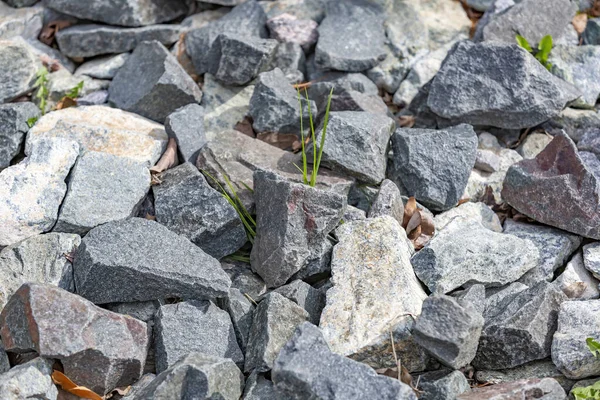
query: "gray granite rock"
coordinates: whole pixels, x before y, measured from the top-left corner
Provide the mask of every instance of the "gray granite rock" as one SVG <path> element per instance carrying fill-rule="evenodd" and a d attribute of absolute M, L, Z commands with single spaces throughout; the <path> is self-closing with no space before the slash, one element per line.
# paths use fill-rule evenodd
<path fill-rule="evenodd" d="M 549 131 L 554 131 L 562 129 L 568 134 L 571 139 L 577 143 L 588 129 L 600 127 L 600 116 L 595 110 L 583 110 L 572 108 L 566 108 L 557 116 L 547 123 Z"/>
<path fill-rule="evenodd" d="M 281 0 L 276 2 L 266 1 L 259 1 L 259 3 L 269 18 L 272 18 L 285 13 L 291 14 L 303 19 L 311 19 L 317 22 L 321 22 L 325 16 L 325 7 L 327 2 L 323 0 Z"/>
<path fill-rule="evenodd" d="M 156 41 L 151 42 L 143 42 L 138 45 L 123 67 L 118 72 L 113 80 L 109 90 L 109 101 L 121 109 L 134 112 L 162 123 L 167 116 L 180 107 L 193 103 L 199 103 L 203 94 L 197 85 L 162 44 Z M 141 65 L 146 69 L 144 74 L 138 73 Z"/>
<path fill-rule="evenodd" d="M 403 204 L 400 191 L 394 182 L 386 178 L 381 184 L 376 196 L 371 204 L 368 214 L 367 213 L 368 218 L 375 218 L 381 216 L 387 215 L 392 217 L 402 224 L 404 215 L 404 204 Z"/>
<path fill-rule="evenodd" d="M 271 63 L 267 69 L 273 69 L 278 68 L 283 71 L 288 81 L 292 83 L 301 83 L 305 81 L 304 77 L 306 73 L 305 63 L 306 61 L 304 52 L 299 44 L 287 42 L 278 44 L 272 58 Z"/>
<path fill-rule="evenodd" d="M 10 3 L 5 4 L 0 2 L 0 40 L 22 38 L 36 41 L 43 24 L 44 8 L 39 6 L 22 8 L 17 9 L 9 7 Z"/>
<path fill-rule="evenodd" d="M 199 150 L 207 143 L 204 128 L 204 119 L 205 113 L 203 108 L 197 104 L 189 104 L 176 110 L 167 116 L 164 123 L 167 134 L 171 137 L 176 139 L 177 143 L 177 148 L 182 162 L 188 162 L 195 164 Z"/>
<path fill-rule="evenodd" d="M 596 45 L 600 44 L 600 18 L 590 18 L 586 24 L 586 28 L 582 35 L 583 42 L 588 45 Z"/>
<path fill-rule="evenodd" d="M 389 44 L 387 42 L 384 48 L 386 55 L 384 60 L 374 67 L 366 71 L 367 76 L 377 85 L 377 87 L 390 94 L 397 92 L 401 84 L 406 77 L 410 70 L 408 64 L 408 60 L 396 56 L 397 51 Z"/>
<path fill-rule="evenodd" d="M 437 231 L 444 229 L 452 220 L 457 217 L 464 218 L 481 223 L 485 227 L 493 231 L 501 233 L 503 228 L 497 215 L 491 208 L 484 203 L 480 202 L 467 202 L 435 216 L 434 221 L 435 227 Z"/>
<path fill-rule="evenodd" d="M 288 284 L 275 289 L 274 292 L 278 293 L 302 307 L 309 315 L 309 321 L 315 325 L 319 324 L 321 313 L 325 305 L 325 293 L 320 290 L 314 288 L 310 285 L 301 280 L 295 280 Z"/>
<path fill-rule="evenodd" d="M 567 264 L 564 270 L 554 282 L 570 299 L 585 300 L 596 299 L 600 297 L 600 292 L 599 287 L 600 283 L 585 267 L 582 252 L 577 252 Z"/>
<path fill-rule="evenodd" d="M 500 157 L 495 151 L 488 149 L 478 149 L 477 151 L 475 163 L 474 168 L 480 171 L 493 173 L 499 171 L 501 168 L 501 164 L 502 162 Z"/>
<path fill-rule="evenodd" d="M 137 215 L 138 209 L 150 188 L 150 172 L 144 164 L 127 158 L 101 152 L 85 152 L 78 159 L 70 173 L 67 193 L 62 203 L 57 222 L 53 229 L 57 232 L 66 232 L 84 235 L 91 229 L 104 223 L 123 219 Z"/>
<path fill-rule="evenodd" d="M 156 316 L 155 346 L 156 356 L 156 371 L 160 373 L 170 368 L 183 357 L 193 352 L 198 352 L 214 357 L 219 357 L 231 359 L 239 366 L 243 365 L 244 357 L 239 347 L 231 320 L 228 313 L 220 309 L 211 302 L 205 301 L 189 301 L 161 306 Z"/>
<path fill-rule="evenodd" d="M 445 295 L 432 295 L 423 301 L 423 307 L 413 328 L 413 333 L 416 342 L 442 363 L 454 369 L 458 369 L 467 366 L 475 356 L 484 320 L 480 312 L 469 302 L 464 302 Z"/>
<path fill-rule="evenodd" d="M 413 196 L 428 208 L 439 211 L 445 211 L 455 206 L 465 190 L 470 173 L 475 163 L 477 148 L 477 137 L 471 125 L 462 124 L 457 126 L 443 130 L 434 130 L 403 128 L 396 131 L 392 137 L 393 161 L 397 166 L 402 183 L 408 191 L 408 195 Z"/>
<path fill-rule="evenodd" d="M 231 287 L 228 297 L 219 300 L 218 305 L 229 313 L 240 350 L 245 354 L 249 338 L 250 330 L 251 330 L 255 306 L 248 297 L 249 295 L 252 300 L 253 297 L 237 288 Z"/>
<path fill-rule="evenodd" d="M 551 360 L 547 359 L 548 360 L 534 361 L 514 368 L 496 371 L 488 370 L 481 370 L 476 372 L 475 377 L 478 382 L 484 384 L 497 384 L 531 378 L 553 378 L 562 386 L 564 390 L 568 392 L 575 382 L 567 378 L 558 370 Z"/>
<path fill-rule="evenodd" d="M 60 68 L 60 69 L 48 75 L 48 79 L 47 88 L 49 93 L 46 104 L 47 110 L 51 110 L 57 107 L 59 102 L 72 90 L 80 85 L 79 95 L 86 95 L 95 91 L 108 89 L 110 81 L 104 80 L 93 79 L 87 76 L 76 76 L 72 74 L 65 68 Z M 31 99 L 39 105 L 39 99 L 35 98 Z"/>
<path fill-rule="evenodd" d="M 467 0 L 466 3 L 468 6 L 476 10 L 477 11 L 484 12 L 493 4 L 495 0 Z"/>
<path fill-rule="evenodd" d="M 222 261 L 221 266 L 225 272 L 229 275 L 232 282 L 231 287 L 238 289 L 241 293 L 249 296 L 253 299 L 257 299 L 267 291 L 265 283 L 260 277 L 251 271 L 251 266 L 246 263 L 238 262 Z"/>
<path fill-rule="evenodd" d="M 470 385 L 463 373 L 459 371 L 442 370 L 438 371 L 434 371 L 419 375 L 419 390 L 423 392 L 420 394 L 419 399 L 424 400 L 439 400 L 437 399 L 455 400 L 457 395 L 470 391 Z"/>
<path fill-rule="evenodd" d="M 248 113 L 250 101 L 255 86 L 250 84 L 244 87 L 227 86 L 217 82 L 213 75 L 207 72 L 204 76 L 203 95 L 202 105 L 205 110 L 204 121 L 204 129 L 207 138 L 215 139 L 221 135 L 223 131 L 229 131 L 233 130 L 237 123 L 243 120 Z"/>
<path fill-rule="evenodd" d="M 4 374 L 6 372 L 10 369 L 10 365 L 8 356 L 4 349 L 3 345 L 2 344 L 0 340 L 0 374 Z"/>
<path fill-rule="evenodd" d="M 386 55 L 384 48 L 385 36 L 383 25 L 384 17 L 383 10 L 367 2 L 356 0 L 341 2 L 331 2 L 327 3 L 326 17 L 318 27 L 319 37 L 315 52 L 315 60 L 318 67 L 325 70 L 331 69 L 335 70 L 359 72 L 372 68 L 384 59 Z"/>
<path fill-rule="evenodd" d="M 556 331 L 558 311 L 562 304 L 568 299 L 558 288 L 547 282 L 540 282 L 534 286 L 504 299 L 492 311 L 486 308 L 485 323 L 473 365 L 478 369 L 502 369 L 515 367 L 531 361 L 547 358 L 551 352 L 552 337 Z"/>
<path fill-rule="evenodd" d="M 342 221 L 346 222 L 350 222 L 358 220 L 363 220 L 367 218 L 366 216 L 366 212 L 354 206 L 350 205 L 348 205 L 344 214 L 342 218 Z"/>
<path fill-rule="evenodd" d="M 192 352 L 180 360 L 169 369 L 160 374 L 147 386 L 134 396 L 132 400 L 144 400 L 190 398 L 207 399 L 238 400 L 241 396 L 244 383 L 244 376 L 232 360 L 208 355 L 203 353 Z"/>
<path fill-rule="evenodd" d="M 75 75 L 84 75 L 98 79 L 112 79 L 118 71 L 126 62 L 130 55 L 128 52 L 115 55 L 111 55 L 97 58 L 86 62 L 80 65 L 75 72 Z"/>
<path fill-rule="evenodd" d="M 270 33 L 270 37 L 284 43 L 294 43 L 300 45 L 305 52 L 309 52 L 318 40 L 317 22 L 310 19 L 300 19 L 296 16 L 288 13 L 284 13 L 267 20 L 267 26 Z"/>
<path fill-rule="evenodd" d="M 456 400 L 496 400 L 525 398 L 532 394 L 538 398 L 546 400 L 563 400 L 567 397 L 564 390 L 556 380 L 552 378 L 545 378 L 543 379 L 526 379 L 473 389 L 470 391 L 458 396 Z"/>
<path fill-rule="evenodd" d="M 486 289 L 486 297 L 484 307 L 484 317 L 486 320 L 491 318 L 503 310 L 502 304 L 509 302 L 518 294 L 528 289 L 528 286 L 520 282 L 513 282 L 513 283 L 499 287 L 489 288 Z"/>
<path fill-rule="evenodd" d="M 127 386 L 140 378 L 145 361 L 148 344 L 148 336 L 146 324 L 130 317 L 117 314 L 97 307 L 90 302 L 76 295 L 50 285 L 26 283 L 12 296 L 0 315 L 0 330 L 3 342 L 7 351 L 19 353 L 34 351 L 41 356 L 60 360 L 64 368 L 64 373 L 80 385 L 85 386 L 98 393 L 104 394 L 119 386 Z"/>
<path fill-rule="evenodd" d="M 463 122 L 475 125 L 489 125 L 501 128 L 523 128 L 535 126 L 557 115 L 566 105 L 580 96 L 580 92 L 576 88 L 551 74 L 532 56 L 517 45 L 489 42 L 476 44 L 468 41 L 463 41 L 458 43 L 451 49 L 440 70 L 432 81 L 427 102 L 428 107 L 440 117 L 456 122 Z M 468 69 L 469 74 L 461 73 Z M 484 98 L 480 93 L 486 93 Z"/>
<path fill-rule="evenodd" d="M 363 364 L 331 352 L 326 342 L 318 328 L 308 322 L 299 326 L 294 334 L 278 355 L 271 374 L 273 382 L 285 398 L 298 400 L 316 398 L 355 400 L 363 399 L 400 400 L 416 400 L 416 396 L 411 388 L 398 380 L 376 374 L 374 370 Z"/>
<path fill-rule="evenodd" d="M 486 297 L 485 299 L 486 291 L 485 286 L 481 284 L 475 284 L 461 291 L 457 291 L 451 295 L 459 301 L 459 304 L 470 303 L 482 316 L 485 310 L 486 304 Z"/>
<path fill-rule="evenodd" d="M 257 226 L 257 233 L 251 254 L 252 269 L 265 280 L 268 287 L 277 287 L 286 283 L 292 275 L 304 269 L 317 272 L 325 272 L 328 268 L 331 248 L 327 236 L 338 224 L 344 213 L 346 201 L 342 196 L 331 191 L 320 190 L 303 184 L 289 182 L 282 177 L 271 172 L 257 170 L 254 174 L 254 192 L 256 204 Z"/>
<path fill-rule="evenodd" d="M 279 391 L 275 387 L 272 382 L 261 375 L 254 372 L 250 375 L 246 381 L 244 392 L 241 400 L 280 400 L 281 398 Z"/>
<path fill-rule="evenodd" d="M 477 222 L 455 218 L 442 230 L 420 251 L 412 257 L 411 261 L 416 274 L 423 283 L 434 293 L 447 293 L 467 283 L 482 283 L 487 287 L 500 286 L 515 281 L 525 273 L 539 264 L 539 252 L 531 241 L 510 235 L 493 232 Z"/>
<path fill-rule="evenodd" d="M 11 161 L 22 149 L 26 134 L 29 129 L 28 123 L 31 119 L 40 117 L 40 109 L 31 102 L 22 102 L 24 103 L 0 104 L 0 170 L 9 166 Z"/>
<path fill-rule="evenodd" d="M 543 133 L 531 133 L 526 137 L 518 148 L 517 151 L 522 155 L 524 159 L 530 159 L 534 158 L 549 144 L 552 139 L 550 135 Z"/>
<path fill-rule="evenodd" d="M 583 246 L 583 252 L 584 264 L 585 268 L 593 274 L 596 279 L 600 278 L 600 242 L 593 242 Z"/>
<path fill-rule="evenodd" d="M 40 66 L 29 47 L 22 42 L 12 41 L 4 41 L 0 40 L 0 79 L 3 83 L 0 89 L 0 103 L 6 103 L 28 92 L 33 89 L 38 69 Z"/>
<path fill-rule="evenodd" d="M 92 57 L 100 55 L 124 53 L 136 49 L 143 41 L 158 41 L 167 47 L 176 42 L 183 30 L 179 25 L 155 25 L 137 28 L 124 28 L 102 25 L 86 24 L 73 26 L 59 31 L 56 36 L 56 40 L 62 53 L 67 56 L 72 58 L 87 57 Z"/>
<path fill-rule="evenodd" d="M 228 276 L 221 268 L 218 261 L 205 253 L 187 239 L 169 230 L 158 223 L 140 218 L 131 219 L 107 223 L 91 230 L 82 241 L 76 253 L 74 267 L 76 288 L 79 294 L 97 304 L 116 302 L 143 301 L 174 297 L 189 299 L 199 299 L 223 297 L 227 295 L 231 282 Z"/>
<path fill-rule="evenodd" d="M 589 152 L 594 153 L 597 157 L 600 153 L 600 128 L 588 128 L 583 134 L 577 144 L 578 152 Z"/>
<path fill-rule="evenodd" d="M 210 186 L 206 179 L 192 163 L 186 163 L 168 170 L 160 175 L 161 184 L 153 186 L 155 202 L 155 209 L 156 221 L 164 225 L 172 231 L 186 237 L 208 254 L 216 258 L 220 258 L 233 253 L 243 246 L 248 241 L 243 224 L 235 210 L 221 194 Z"/>
<path fill-rule="evenodd" d="M 128 315 L 134 318 L 147 323 L 150 325 L 154 326 L 154 321 L 156 313 L 164 302 L 161 300 L 156 300 L 152 301 L 133 302 L 119 303 L 111 303 L 103 305 L 103 307 L 116 313 Z"/>
<path fill-rule="evenodd" d="M 0 397 L 5 400 L 37 399 L 44 400 L 57 400 L 58 391 L 51 378 L 52 370 L 52 361 L 38 357 L 26 363 L 16 366 L 8 372 L 0 374 Z"/>
<path fill-rule="evenodd" d="M 549 61 L 552 65 L 551 72 L 562 79 L 572 84 L 583 93 L 582 97 L 572 105 L 574 106 L 581 106 L 589 108 L 594 106 L 600 94 L 600 48 L 593 46 L 575 46 L 559 45 L 553 47 Z"/>

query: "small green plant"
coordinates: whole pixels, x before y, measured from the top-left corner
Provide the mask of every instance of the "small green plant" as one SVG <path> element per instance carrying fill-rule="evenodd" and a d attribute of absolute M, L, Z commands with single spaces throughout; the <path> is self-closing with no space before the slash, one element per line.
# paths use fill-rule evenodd
<path fill-rule="evenodd" d="M 33 127 L 38 120 L 40 118 L 36 116 L 30 118 L 26 121 L 29 128 Z"/>
<path fill-rule="evenodd" d="M 43 116 L 46 112 L 47 102 L 49 94 L 48 83 L 48 75 L 49 73 L 47 67 L 42 67 L 37 71 L 36 76 L 37 78 L 33 86 L 38 89 L 35 96 L 39 101 L 39 107 Z"/>
<path fill-rule="evenodd" d="M 542 38 L 538 44 L 536 50 L 534 50 L 527 40 L 522 35 L 516 34 L 516 40 L 519 46 L 523 48 L 533 55 L 545 68 L 549 70 L 552 68 L 552 64 L 548 62 L 548 59 L 552 49 L 553 45 L 553 39 L 551 35 L 547 35 Z"/>
<path fill-rule="evenodd" d="M 84 85 L 84 81 L 80 81 L 78 84 L 69 91 L 67 92 L 66 96 L 72 99 L 75 99 L 79 97 Z"/>
<path fill-rule="evenodd" d="M 575 400 L 600 400 L 600 380 L 590 386 L 584 387 L 574 388 L 571 392 L 575 398 Z M 600 343 L 592 338 L 587 338 L 586 341 L 588 347 L 592 353 L 596 357 L 600 357 Z"/>
<path fill-rule="evenodd" d="M 300 167 L 296 166 L 302 173 L 304 183 L 312 187 L 316 186 L 316 181 L 322 157 L 329 119 L 330 110 L 333 93 L 333 87 L 331 90 L 328 97 L 326 110 L 323 125 L 322 133 L 318 150 L 317 149 L 315 128 L 309 99 L 307 89 L 304 89 L 309 117 L 311 139 L 313 148 L 313 166 L 309 178 L 308 169 L 308 163 L 307 152 L 304 134 L 303 117 L 304 109 L 302 105 L 302 100 L 299 87 L 297 90 L 298 100 L 300 107 L 301 150 L 302 152 L 302 170 Z"/>

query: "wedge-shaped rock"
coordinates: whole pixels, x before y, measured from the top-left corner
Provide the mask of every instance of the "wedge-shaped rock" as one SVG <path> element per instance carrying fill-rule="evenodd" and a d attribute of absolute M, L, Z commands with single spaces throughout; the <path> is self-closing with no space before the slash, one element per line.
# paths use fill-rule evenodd
<path fill-rule="evenodd" d="M 0 397 L 4 400 L 38 399 L 43 400 L 56 400 L 58 395 L 58 391 L 51 378 L 52 370 L 52 361 L 39 357 L 24 364 L 19 365 L 7 372 L 0 375 Z"/>
<path fill-rule="evenodd" d="M 190 162 L 194 165 L 199 151 L 207 142 L 204 130 L 204 109 L 197 104 L 190 104 L 176 110 L 165 119 L 165 129 L 169 136 L 175 138 L 177 142 L 178 150 L 182 157 L 182 162 Z"/>
<path fill-rule="evenodd" d="M 598 179 L 581 158 L 572 140 L 565 133 L 558 133 L 553 140 L 535 159 L 522 161 L 512 166 L 507 172 L 501 196 L 512 206 L 520 212 L 539 222 L 552 226 L 589 238 L 600 239 L 600 187 Z M 549 197 L 548 193 L 554 194 Z"/>
<path fill-rule="evenodd" d="M 61 360 L 65 374 L 80 385 L 85 386 L 98 393 L 105 394 L 115 388 L 129 385 L 140 378 L 145 362 L 149 339 L 146 324 L 131 317 L 118 314 L 97 307 L 87 300 L 63 290 L 49 285 L 26 283 L 11 298 L 0 315 L 0 332 L 6 351 L 19 352 L 36 351 L 40 356 Z"/>
<path fill-rule="evenodd" d="M 385 179 L 382 183 L 369 209 L 368 216 L 370 218 L 374 218 L 386 215 L 393 217 L 395 219 L 401 224 L 403 223 L 404 209 L 404 205 L 402 200 L 400 191 L 397 185 L 389 179 Z"/>
<path fill-rule="evenodd" d="M 296 280 L 273 291 L 278 293 L 297 304 L 308 312 L 311 323 L 318 325 L 323 308 L 325 304 L 325 292 L 321 290 L 313 288 L 312 286 L 301 280 Z"/>
<path fill-rule="evenodd" d="M 231 319 L 239 347 L 244 355 L 245 354 L 252 325 L 254 311 L 256 307 L 248 298 L 254 298 L 253 295 L 246 292 L 243 292 L 232 284 L 228 297 L 219 300 L 219 306 L 228 312 Z"/>
<path fill-rule="evenodd" d="M 0 105 L 0 170 L 9 166 L 11 161 L 21 150 L 29 127 L 27 121 L 32 118 L 36 118 L 40 116 L 40 110 L 36 105 L 30 102 L 24 102 L 22 103 L 15 103 Z"/>
<path fill-rule="evenodd" d="M 390 329 L 401 331 L 403 326 L 412 326 L 412 319 L 409 315 L 420 315 L 423 300 L 427 297 L 413 271 L 410 261 L 412 249 L 400 224 L 392 217 L 384 216 L 377 218 L 344 223 L 335 231 L 339 242 L 334 248 L 331 265 L 333 287 L 327 291 L 326 305 L 321 315 L 320 325 L 324 337 L 333 352 L 360 360 L 369 359 L 368 364 L 378 368 L 391 366 L 386 364 L 393 360 L 389 359 Z M 405 347 L 404 340 L 410 340 L 409 336 L 395 342 L 401 358 Z"/>
<path fill-rule="evenodd" d="M 33 89 L 38 65 L 35 57 L 27 45 L 21 42 L 6 41 L 0 40 L 0 79 L 2 82 L 0 89 L 0 103 L 5 103 L 25 94 Z"/>
<path fill-rule="evenodd" d="M 470 391 L 470 385 L 465 376 L 461 371 L 453 371 L 446 369 L 443 370 L 428 372 L 419 376 L 419 390 L 423 393 L 420 393 L 419 399 L 424 400 L 455 399 L 457 395 Z"/>
<path fill-rule="evenodd" d="M 415 273 L 431 292 L 445 294 L 467 283 L 480 283 L 488 287 L 501 286 L 515 281 L 528 271 L 537 266 L 539 262 L 538 250 L 531 241 L 513 236 L 494 232 L 486 228 L 478 222 L 455 218 L 442 230 L 420 251 L 411 260 Z"/>
<path fill-rule="evenodd" d="M 80 65 L 74 73 L 74 75 L 81 76 L 87 76 L 98 79 L 112 79 L 130 56 L 130 53 L 120 53 L 122 54 L 111 55 L 95 58 Z"/>
<path fill-rule="evenodd" d="M 599 287 L 600 283 L 585 267 L 582 253 L 578 251 L 567 264 L 563 272 L 554 282 L 570 299 L 579 300 L 599 299 L 600 295 Z"/>
<path fill-rule="evenodd" d="M 554 76 L 531 55 L 516 44 L 504 44 L 493 42 L 476 44 L 469 41 L 461 41 L 451 49 L 440 70 L 432 81 L 427 102 L 431 111 L 441 117 L 456 122 L 462 122 L 474 125 L 489 125 L 501 128 L 517 129 L 535 126 L 559 114 L 566 105 L 580 96 L 579 91 L 569 84 Z"/>
<path fill-rule="evenodd" d="M 231 281 L 216 259 L 208 255 L 184 237 L 176 234 L 160 224 L 149 220 L 138 218 L 133 218 L 125 220 L 110 222 L 93 229 L 86 235 L 76 253 L 74 264 L 75 282 L 78 294 L 97 304 L 153 300 L 174 297 L 189 299 L 211 299 L 227 296 Z"/>

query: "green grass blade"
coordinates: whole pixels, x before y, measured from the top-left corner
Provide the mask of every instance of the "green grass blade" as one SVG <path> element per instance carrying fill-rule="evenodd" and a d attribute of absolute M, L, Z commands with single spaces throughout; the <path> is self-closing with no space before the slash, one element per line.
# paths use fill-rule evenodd
<path fill-rule="evenodd" d="M 545 64 L 548 60 L 548 58 L 552 49 L 553 44 L 553 40 L 551 35 L 545 35 L 540 41 L 538 45 L 538 53 L 540 56 L 539 60 L 543 64 Z"/>
<path fill-rule="evenodd" d="M 529 52 L 533 52 L 533 50 L 530 45 L 528 41 L 522 36 L 518 34 L 517 34 L 515 38 L 519 46 L 523 48 Z"/>
<path fill-rule="evenodd" d="M 310 182 L 306 182 L 311 186 L 314 186 L 314 181 L 316 181 L 316 172 L 315 167 L 317 160 L 316 136 L 313 118 L 307 89 L 305 87 L 305 95 L 308 106 L 309 120 L 310 121 L 311 137 L 313 148 L 313 169 L 312 169 Z"/>
<path fill-rule="evenodd" d="M 308 184 L 308 175 L 307 158 L 305 146 L 305 141 L 303 129 L 303 110 L 302 101 L 299 88 L 297 88 L 297 93 L 298 101 L 300 109 L 300 123 L 301 137 L 302 155 L 302 159 L 303 167 L 301 171 L 303 175 L 303 180 L 305 184 Z"/>
<path fill-rule="evenodd" d="M 319 148 L 318 157 L 314 166 L 314 180 L 311 182 L 313 187 L 316 185 L 316 179 L 320 165 L 324 148 L 325 141 L 326 137 L 330 111 L 332 98 L 333 94 L 333 87 L 329 94 L 327 104 L 324 120 L 323 126 L 323 130 L 321 136 Z"/>

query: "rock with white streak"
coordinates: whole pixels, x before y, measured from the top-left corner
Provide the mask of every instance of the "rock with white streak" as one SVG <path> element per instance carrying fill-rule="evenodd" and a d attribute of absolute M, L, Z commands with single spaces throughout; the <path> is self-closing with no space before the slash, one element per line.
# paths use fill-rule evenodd
<path fill-rule="evenodd" d="M 582 253 L 578 251 L 567 264 L 562 274 L 553 282 L 571 299 L 585 300 L 596 299 L 600 297 L 600 292 L 599 288 L 600 282 L 585 268 Z"/>
<path fill-rule="evenodd" d="M 484 203 L 480 202 L 467 202 L 435 216 L 434 221 L 435 227 L 437 231 L 444 229 L 454 218 L 458 217 L 479 222 L 485 227 L 493 231 L 501 233 L 503 230 L 502 225 L 496 213 L 488 206 Z"/>
<path fill-rule="evenodd" d="M 123 53 L 119 54 L 97 58 L 84 63 L 77 68 L 74 75 L 86 75 L 93 78 L 100 79 L 112 79 L 120 68 L 125 64 L 130 55 L 129 53 Z"/>

